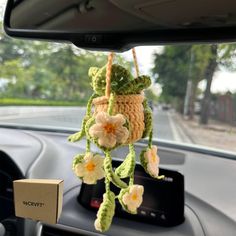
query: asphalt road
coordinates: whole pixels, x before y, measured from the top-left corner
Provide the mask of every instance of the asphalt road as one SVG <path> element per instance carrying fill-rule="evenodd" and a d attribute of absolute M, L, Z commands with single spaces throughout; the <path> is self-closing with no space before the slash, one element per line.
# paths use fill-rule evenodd
<path fill-rule="evenodd" d="M 85 113 L 85 108 L 71 107 L 0 107 L 0 124 L 17 124 L 31 126 L 38 126 L 53 127 L 67 129 L 79 129 L 81 125 L 82 120 Z M 174 112 L 168 111 L 163 111 L 156 108 L 153 110 L 154 116 L 154 138 L 165 139 L 180 142 L 190 142 L 184 133 L 184 131 L 176 124 Z"/>

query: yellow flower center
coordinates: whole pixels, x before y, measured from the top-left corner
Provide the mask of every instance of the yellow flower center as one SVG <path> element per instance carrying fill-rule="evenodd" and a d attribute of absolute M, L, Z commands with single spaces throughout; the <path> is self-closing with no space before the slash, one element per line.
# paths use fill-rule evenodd
<path fill-rule="evenodd" d="M 156 159 L 156 154 L 154 153 L 153 152 L 151 156 L 151 160 L 154 164 L 155 163 L 157 158 Z"/>
<path fill-rule="evenodd" d="M 135 192 L 134 194 L 132 194 L 131 198 L 134 202 L 135 201 L 138 199 L 138 196 Z"/>
<path fill-rule="evenodd" d="M 116 129 L 115 125 L 111 123 L 108 123 L 103 126 L 105 127 L 103 127 L 106 132 L 106 133 L 111 134 L 115 134 Z"/>
<path fill-rule="evenodd" d="M 90 162 L 86 163 L 85 167 L 87 171 L 91 172 L 92 170 L 93 172 L 96 166 L 93 162 L 94 161 L 88 161 Z"/>

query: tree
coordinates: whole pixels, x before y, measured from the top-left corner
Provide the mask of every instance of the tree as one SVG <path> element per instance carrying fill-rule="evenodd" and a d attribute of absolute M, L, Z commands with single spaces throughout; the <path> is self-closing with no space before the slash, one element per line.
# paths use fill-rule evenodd
<path fill-rule="evenodd" d="M 154 68 L 153 66 L 152 71 L 155 81 L 157 82 L 162 86 L 162 90 L 161 99 L 167 102 L 177 100 L 179 104 L 179 109 L 182 110 L 183 106 L 182 100 L 185 95 L 186 87 L 188 76 L 188 65 L 191 46 L 181 46 L 177 47 L 173 46 L 166 46 L 161 54 L 154 53 Z"/>
<path fill-rule="evenodd" d="M 191 88 L 189 105 L 188 110 L 188 116 L 191 121 L 194 117 L 194 105 L 196 98 L 198 87 L 199 82 L 204 79 L 204 74 L 210 58 L 211 56 L 211 51 L 209 45 L 193 45 L 192 44 L 190 53 L 191 55 L 189 63 L 189 76 L 188 80 L 191 81 Z"/>
<path fill-rule="evenodd" d="M 81 50 L 70 44 L 61 44 L 36 41 L 27 41 L 10 38 L 4 34 L 0 32 L 0 64 L 1 68 L 0 73 L 0 85 L 5 84 L 1 88 L 1 97 L 14 97 L 41 98 L 57 100 L 76 100 L 85 101 L 92 93 L 90 82 L 88 76 L 88 70 L 90 66 L 96 66 L 100 67 L 105 65 L 107 61 L 107 54 L 98 52 L 94 53 Z M 116 55 L 115 60 L 126 66 L 130 66 L 124 58 Z"/>
<path fill-rule="evenodd" d="M 171 46 L 166 46 L 161 54 L 154 54 L 154 66 L 152 70 L 155 79 L 162 87 L 161 99 L 170 102 L 174 102 L 180 104 L 180 109 L 182 106 L 186 91 L 187 81 L 191 81 L 191 91 L 189 99 L 189 118 L 192 119 L 194 115 L 194 104 L 198 87 L 198 83 L 202 80 L 206 80 L 207 85 L 204 93 L 204 97 L 202 101 L 202 106 L 200 120 L 200 124 L 207 124 L 209 113 L 209 105 L 211 97 L 211 84 L 216 70 L 223 68 L 232 71 L 236 70 L 235 62 L 233 63 L 236 59 L 236 44 L 209 45 L 204 45 Z"/>
<path fill-rule="evenodd" d="M 166 46 L 161 54 L 154 54 L 154 66 L 152 70 L 155 80 L 162 85 L 162 100 L 166 100 L 168 102 L 174 102 L 179 104 L 179 110 L 182 111 L 184 98 L 186 93 L 187 81 L 190 80 L 192 85 L 191 90 L 189 106 L 189 115 L 192 119 L 194 112 L 194 103 L 196 96 L 197 88 L 199 81 L 203 79 L 203 73 L 207 63 L 209 55 L 208 45 L 188 45 L 186 46 Z"/>
<path fill-rule="evenodd" d="M 204 92 L 204 97 L 202 102 L 202 106 L 200 120 L 200 124 L 206 124 L 208 123 L 209 113 L 209 107 L 211 96 L 211 87 L 214 75 L 217 70 L 222 69 L 226 69 L 230 71 L 235 71 L 236 69 L 235 63 L 236 57 L 236 44 L 222 44 L 218 45 L 210 45 L 210 54 L 207 66 L 205 70 L 206 88 Z"/>
<path fill-rule="evenodd" d="M 202 103 L 201 110 L 200 123 L 202 124 L 206 124 L 208 123 L 209 109 L 210 100 L 211 90 L 211 86 L 214 74 L 217 67 L 217 45 L 211 45 L 210 48 L 211 52 L 211 56 L 209 58 L 208 64 L 205 70 L 205 78 L 207 82 L 206 87 L 204 94 L 204 97 Z"/>

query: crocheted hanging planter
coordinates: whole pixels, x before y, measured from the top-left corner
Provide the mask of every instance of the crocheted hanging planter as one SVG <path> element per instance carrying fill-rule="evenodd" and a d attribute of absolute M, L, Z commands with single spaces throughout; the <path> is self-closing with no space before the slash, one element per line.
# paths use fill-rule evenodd
<path fill-rule="evenodd" d="M 136 54 L 133 48 L 134 63 L 137 75 L 135 79 L 128 70 L 121 66 L 112 63 L 114 53 L 110 53 L 107 65 L 101 68 L 93 67 L 89 68 L 89 75 L 94 92 L 88 101 L 86 113 L 82 123 L 81 131 L 70 136 L 69 141 L 74 142 L 78 141 L 85 136 L 87 141 L 86 148 L 86 152 L 75 156 L 72 167 L 76 175 L 86 184 L 96 184 L 97 181 L 104 178 L 105 184 L 105 192 L 103 196 L 103 201 L 99 208 L 96 220 L 94 224 L 97 230 L 103 232 L 108 230 L 112 222 L 113 217 L 115 213 L 115 199 L 118 198 L 119 202 L 124 210 L 131 214 L 137 214 L 137 210 L 142 203 L 143 197 L 142 197 L 145 190 L 143 186 L 134 183 L 134 173 L 136 161 L 134 143 L 145 136 L 149 138 L 147 147 L 143 149 L 140 155 L 140 162 L 146 172 L 152 177 L 158 179 L 164 178 L 158 175 L 159 171 L 159 158 L 157 154 L 157 147 L 152 145 L 152 112 L 144 96 L 143 90 L 151 85 L 151 79 L 147 76 L 139 76 Z M 129 152 L 122 163 L 114 171 L 112 165 L 111 150 L 123 145 L 129 145 Z M 103 151 L 104 156 L 91 152 L 90 147 L 91 142 L 97 145 Z M 120 188 L 120 192 L 117 197 L 110 189 L 111 183 Z M 122 180 L 125 178 L 129 178 L 128 184 Z M 91 111 L 94 105 L 94 112 Z"/>
<path fill-rule="evenodd" d="M 123 144 L 129 144 L 133 143 L 142 138 L 145 126 L 144 121 L 144 111 L 143 113 L 144 108 L 143 105 L 144 97 L 145 96 L 137 94 L 139 95 L 134 94 L 136 95 L 117 95 L 115 98 L 112 111 L 112 115 L 118 114 L 122 114 L 129 122 L 129 136 L 125 143 Z M 102 112 L 106 112 L 108 108 L 109 100 L 106 96 L 104 96 L 93 99 L 93 103 L 95 106 L 95 111 L 94 113 L 95 117 L 98 113 Z"/>

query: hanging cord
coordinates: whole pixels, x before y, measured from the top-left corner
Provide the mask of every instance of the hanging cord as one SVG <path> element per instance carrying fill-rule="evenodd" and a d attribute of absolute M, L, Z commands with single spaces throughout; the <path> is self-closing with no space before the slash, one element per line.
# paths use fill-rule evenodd
<path fill-rule="evenodd" d="M 114 54 L 114 52 L 111 52 L 108 56 L 108 61 L 106 69 L 106 86 L 105 95 L 108 99 L 110 97 L 111 87 L 111 75 L 112 65 Z"/>
<path fill-rule="evenodd" d="M 89 139 L 87 139 L 86 142 L 86 153 L 90 152 L 90 148 L 91 144 L 90 146 L 91 143 Z"/>
<path fill-rule="evenodd" d="M 136 73 L 136 77 L 140 76 L 139 75 L 139 70 L 137 58 L 136 52 L 135 48 L 132 48 L 132 51 L 134 63 Z"/>
<path fill-rule="evenodd" d="M 149 134 L 148 141 L 148 146 L 151 150 L 152 146 L 153 132 L 153 131 L 153 127 Z"/>
<path fill-rule="evenodd" d="M 111 89 L 111 78 L 112 66 L 114 55 L 115 55 L 114 52 L 110 52 L 108 56 L 108 62 L 106 68 L 106 84 L 105 95 L 108 99 L 110 97 Z M 132 48 L 132 52 L 134 64 L 136 73 L 136 77 L 138 77 L 140 73 L 139 72 L 139 68 L 137 58 L 136 52 L 135 48 Z"/>

